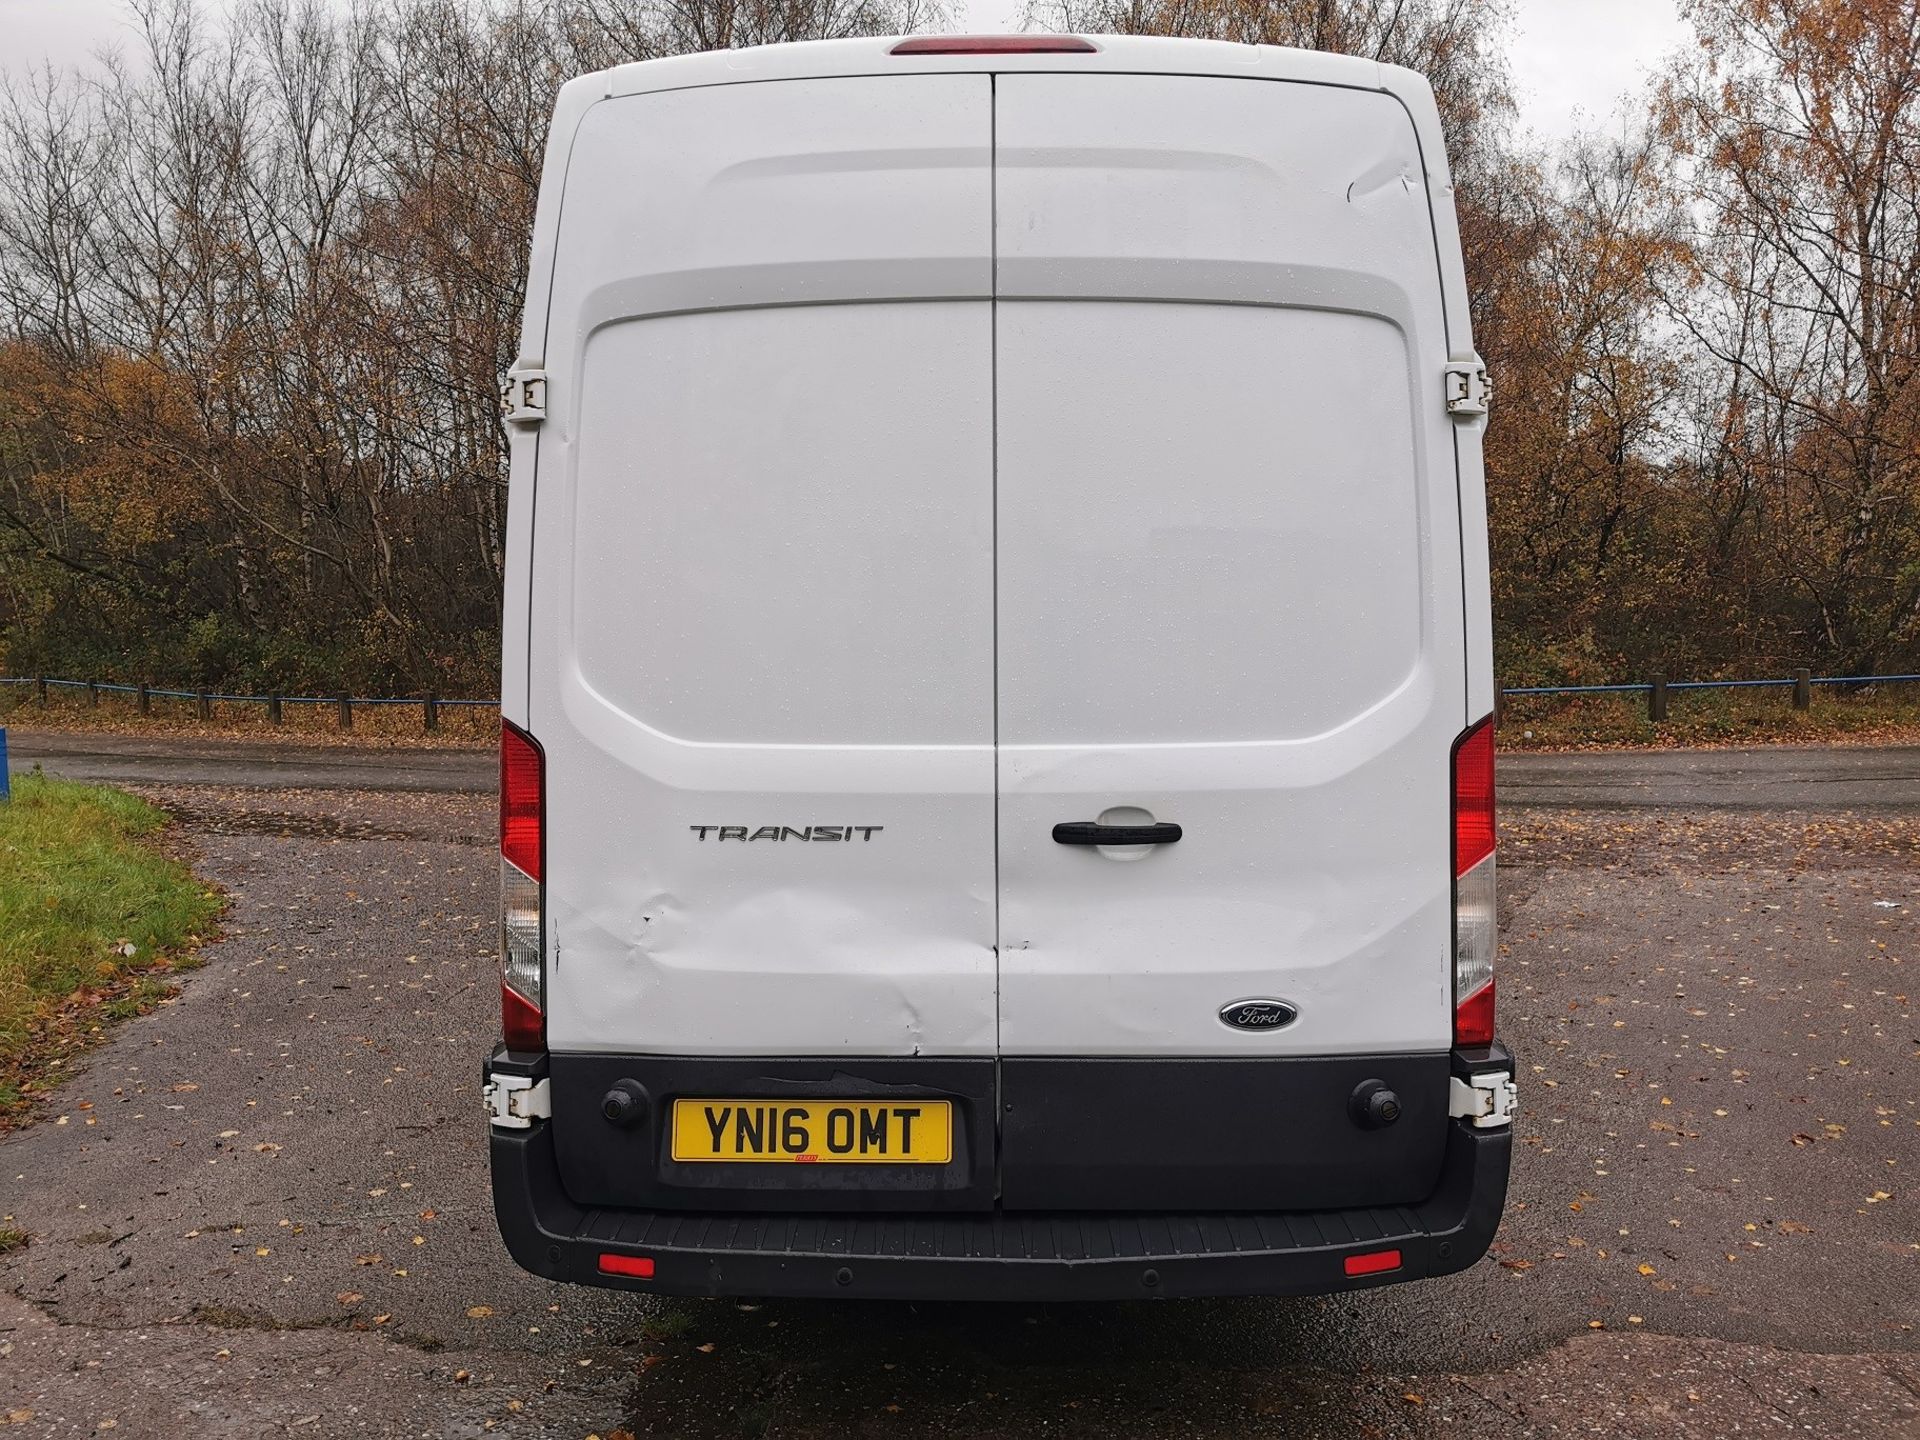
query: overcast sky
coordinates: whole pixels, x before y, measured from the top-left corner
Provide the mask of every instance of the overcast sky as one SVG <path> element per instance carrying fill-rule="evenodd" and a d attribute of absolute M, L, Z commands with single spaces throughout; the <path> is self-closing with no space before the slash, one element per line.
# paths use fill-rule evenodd
<path fill-rule="evenodd" d="M 1655 64 L 1684 40 L 1686 32 L 1676 15 L 1675 0 L 1519 0 L 1511 54 L 1522 106 L 1521 122 L 1548 137 L 1567 134 L 1578 122 L 1588 125 L 1611 120 L 1621 95 L 1636 88 Z M 65 66 L 83 61 L 94 48 L 127 35 L 121 0 L 0 0 L 0 51 L 7 69 L 16 73 L 46 58 Z M 958 0 L 966 6 L 966 28 L 975 31 L 1011 29 L 1022 0 Z"/>

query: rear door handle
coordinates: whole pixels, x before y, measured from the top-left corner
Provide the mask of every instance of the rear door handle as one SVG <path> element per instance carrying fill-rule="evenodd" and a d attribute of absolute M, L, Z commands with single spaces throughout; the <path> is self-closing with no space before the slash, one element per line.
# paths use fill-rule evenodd
<path fill-rule="evenodd" d="M 1170 844 L 1181 840 L 1183 832 L 1181 826 L 1173 823 L 1158 823 L 1146 825 L 1105 825 L 1094 822 L 1063 822 L 1053 826 L 1052 837 L 1059 844 L 1089 846 L 1113 846 Z"/>

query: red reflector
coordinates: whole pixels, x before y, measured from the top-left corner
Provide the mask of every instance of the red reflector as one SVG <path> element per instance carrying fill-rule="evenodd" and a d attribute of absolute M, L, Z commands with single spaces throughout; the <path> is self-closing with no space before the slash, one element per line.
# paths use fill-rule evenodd
<path fill-rule="evenodd" d="M 1097 47 L 1082 37 L 1067 35 L 992 34 L 988 35 L 950 35 L 918 37 L 900 42 L 889 53 L 896 55 L 941 55 L 1051 53 L 1096 53 Z"/>
<path fill-rule="evenodd" d="M 1457 878 L 1495 850 L 1494 726 L 1490 717 L 1469 731 L 1455 746 L 1453 762 L 1454 871 Z"/>
<path fill-rule="evenodd" d="M 623 1255 L 603 1252 L 598 1258 L 598 1268 L 601 1273 L 639 1278 L 653 1278 L 655 1271 L 655 1262 L 651 1257 Z"/>
<path fill-rule="evenodd" d="M 518 1051 L 537 1051 L 546 1049 L 544 1031 L 544 1018 L 542 1010 L 503 982 L 501 989 L 503 1039 L 508 1049 Z"/>
<path fill-rule="evenodd" d="M 1490 1046 L 1494 1039 L 1496 1000 L 1495 981 L 1490 980 L 1471 995 L 1460 1001 L 1456 1008 L 1455 1025 L 1455 1046 L 1472 1047 Z"/>
<path fill-rule="evenodd" d="M 500 740 L 500 843 L 502 856 L 536 882 L 543 881 L 542 813 L 543 809 L 543 756 L 537 744 L 526 734 L 503 719 Z"/>
<path fill-rule="evenodd" d="M 1390 1272 L 1402 1267 L 1402 1254 L 1397 1248 L 1349 1256 L 1344 1259 L 1344 1268 L 1347 1276 L 1354 1277 Z"/>

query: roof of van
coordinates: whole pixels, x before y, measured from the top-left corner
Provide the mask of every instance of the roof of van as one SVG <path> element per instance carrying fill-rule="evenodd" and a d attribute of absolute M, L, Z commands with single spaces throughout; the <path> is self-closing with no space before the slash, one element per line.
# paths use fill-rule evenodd
<path fill-rule="evenodd" d="M 606 83 L 603 94 L 614 96 L 742 82 L 894 73 L 1012 71 L 1173 73 L 1278 79 L 1417 93 L 1427 83 L 1409 71 L 1363 58 L 1298 49 L 1207 40 L 1088 34 L 1092 52 L 995 52 L 897 55 L 893 48 L 908 37 L 877 37 L 792 43 L 690 54 L 623 65 L 583 80 Z M 1033 37 L 1001 36 L 1002 41 Z"/>

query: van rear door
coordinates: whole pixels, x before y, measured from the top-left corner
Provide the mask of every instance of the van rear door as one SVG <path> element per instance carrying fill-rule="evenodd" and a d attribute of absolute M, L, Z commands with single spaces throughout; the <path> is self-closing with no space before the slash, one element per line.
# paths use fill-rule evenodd
<path fill-rule="evenodd" d="M 1447 333 L 1425 173 L 1412 120 L 1392 95 L 1327 86 L 1182 76 L 1007 74 L 997 78 L 997 678 L 1004 1200 L 1011 1207 L 1305 1207 L 1412 1200 L 1428 1193 L 1441 1162 L 1451 1021 L 1449 753 L 1467 718 L 1456 458 L 1443 396 Z M 1402 1091 L 1403 1120 L 1370 1136 L 1348 1118 L 1349 1091 L 1371 1077 Z M 1147 846 L 1074 843 L 1086 825 L 1179 826 L 1178 842 Z M 1244 1000 L 1286 1007 L 1232 1012 Z"/>
<path fill-rule="evenodd" d="M 991 80 L 983 74 L 812 79 L 615 95 L 588 110 L 572 147 L 558 236 L 547 341 L 548 413 L 539 438 L 529 669 L 529 728 L 545 749 L 547 781 L 548 1044 L 557 1055 L 990 1057 L 995 1049 L 992 595 Z"/>

